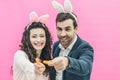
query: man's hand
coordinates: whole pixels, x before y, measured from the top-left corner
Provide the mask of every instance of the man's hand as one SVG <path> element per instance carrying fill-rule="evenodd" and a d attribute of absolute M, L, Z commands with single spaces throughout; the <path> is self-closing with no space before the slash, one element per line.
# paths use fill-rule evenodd
<path fill-rule="evenodd" d="M 68 58 L 66 57 L 57 57 L 55 58 L 49 62 L 48 66 L 54 66 L 54 68 L 58 71 L 64 71 L 69 64 Z"/>

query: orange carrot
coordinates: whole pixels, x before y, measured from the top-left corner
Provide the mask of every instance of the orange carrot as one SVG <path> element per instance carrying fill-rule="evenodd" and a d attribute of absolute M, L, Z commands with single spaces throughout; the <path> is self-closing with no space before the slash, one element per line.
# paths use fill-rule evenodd
<path fill-rule="evenodd" d="M 43 60 L 44 65 L 45 64 L 49 64 L 50 61 L 46 60 Z"/>
<path fill-rule="evenodd" d="M 38 64 L 39 66 L 40 62 L 39 58 L 34 59 L 36 60 L 36 64 Z"/>

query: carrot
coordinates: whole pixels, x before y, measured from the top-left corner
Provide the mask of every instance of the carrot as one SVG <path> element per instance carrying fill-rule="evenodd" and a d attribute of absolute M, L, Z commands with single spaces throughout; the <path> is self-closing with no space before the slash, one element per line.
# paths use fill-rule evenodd
<path fill-rule="evenodd" d="M 44 65 L 45 64 L 49 64 L 50 61 L 46 60 L 43 60 Z"/>
<path fill-rule="evenodd" d="M 39 58 L 34 59 L 36 60 L 36 64 L 40 65 L 38 64 L 40 64 Z"/>

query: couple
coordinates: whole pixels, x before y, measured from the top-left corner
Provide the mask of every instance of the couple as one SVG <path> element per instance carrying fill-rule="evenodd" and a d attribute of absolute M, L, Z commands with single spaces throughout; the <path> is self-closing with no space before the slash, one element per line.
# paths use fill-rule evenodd
<path fill-rule="evenodd" d="M 47 21 L 48 16 L 43 16 L 39 18 L 35 12 L 32 12 L 30 15 L 30 21 L 29 25 L 27 25 L 23 34 L 20 47 L 20 50 L 16 51 L 15 55 L 14 55 L 13 74 L 14 80 L 90 80 L 91 71 L 92 71 L 93 56 L 94 52 L 92 47 L 89 44 L 89 43 L 81 39 L 77 34 L 78 23 L 77 18 L 73 12 L 69 12 L 59 11 L 56 18 L 56 27 L 57 35 L 59 40 L 54 43 L 52 48 L 54 49 L 52 50 L 51 51 L 52 39 L 50 33 L 46 25 L 45 24 L 46 19 Z M 36 63 L 36 58 L 38 58 L 40 60 L 39 64 Z M 44 63 L 44 60 L 48 60 L 49 62 L 48 64 Z M 51 57 L 51 53 L 53 58 L 53 60 Z M 55 2 L 53 2 L 54 5 L 54 3 L 58 4 Z M 65 0 L 67 1 L 69 0 Z"/>

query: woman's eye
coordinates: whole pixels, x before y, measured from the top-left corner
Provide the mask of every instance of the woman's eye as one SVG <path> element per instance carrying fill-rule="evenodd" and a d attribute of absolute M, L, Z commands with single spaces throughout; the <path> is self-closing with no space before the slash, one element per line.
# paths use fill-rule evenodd
<path fill-rule="evenodd" d="M 32 36 L 32 38 L 36 38 L 36 36 Z"/>
<path fill-rule="evenodd" d="M 41 36 L 39 37 L 43 37 L 45 36 Z"/>

